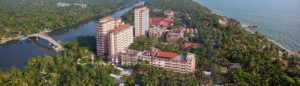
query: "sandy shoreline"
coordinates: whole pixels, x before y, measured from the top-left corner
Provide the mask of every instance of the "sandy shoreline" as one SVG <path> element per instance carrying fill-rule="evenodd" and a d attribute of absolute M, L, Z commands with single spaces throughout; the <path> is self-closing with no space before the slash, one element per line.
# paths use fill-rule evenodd
<path fill-rule="evenodd" d="M 293 51 L 289 49 L 286 48 L 279 43 L 272 39 L 267 37 L 268 40 L 274 44 L 278 46 L 282 49 L 286 50 L 287 52 L 292 53 L 299 52 L 297 51 Z M 207 7 L 206 6 L 199 3 L 198 1 L 194 0 L 192 0 L 196 3 L 198 3 L 198 4 L 203 6 L 209 9 L 210 11 L 211 9 L 211 13 L 214 14 L 227 18 L 227 16 L 225 16 L 219 13 L 215 10 Z M 252 33 L 253 35 L 254 32 L 249 29 L 250 28 L 245 28 L 246 31 Z M 244 26 L 248 26 L 248 24 L 243 23 L 239 24 L 243 27 Z M 232 19 L 234 19 L 240 22 L 241 21 L 234 18 Z M 258 28 L 256 29 L 259 29 L 259 25 Z"/>
<path fill-rule="evenodd" d="M 294 52 L 292 53 L 297 52 L 299 51 L 293 51 L 284 47 L 279 43 L 272 39 L 268 38 L 267 38 L 269 41 L 278 46 L 282 49 L 283 49 L 289 52 L 290 53 Z M 221 14 L 209 8 L 207 9 L 211 10 L 211 13 L 214 14 L 225 17 L 227 16 L 224 16 Z M 254 32 L 249 29 L 250 28 L 245 28 L 245 30 L 253 34 Z M 242 28 L 243 26 L 247 26 L 249 24 L 243 24 L 241 23 Z M 199 3 L 198 3 L 198 4 L 202 5 Z M 197 3 L 197 2 L 196 1 L 196 3 Z M 237 19 L 236 18 L 236 20 L 237 20 Z M 238 21 L 239 21 L 239 20 L 238 19 Z M 259 26 L 258 25 L 258 27 L 259 27 Z"/>
<path fill-rule="evenodd" d="M 286 48 L 279 43 L 274 40 L 270 38 L 267 38 L 267 40 L 278 46 L 282 49 L 286 50 L 288 52 L 295 52 L 291 50 Z M 245 30 L 253 34 L 255 33 L 248 28 L 245 28 Z M 240 24 L 243 26 L 248 25 L 246 24 Z M 258 27 L 257 29 L 259 29 Z"/>

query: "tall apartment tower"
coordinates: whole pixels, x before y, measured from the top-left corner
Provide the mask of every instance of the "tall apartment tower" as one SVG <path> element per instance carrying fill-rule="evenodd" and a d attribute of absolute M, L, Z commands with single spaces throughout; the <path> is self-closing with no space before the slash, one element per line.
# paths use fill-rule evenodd
<path fill-rule="evenodd" d="M 116 27 L 121 23 L 121 19 L 118 18 L 116 19 L 109 16 L 107 17 L 105 17 L 101 19 L 97 22 L 96 37 L 97 54 L 97 55 L 102 56 L 107 56 L 108 54 L 108 53 L 109 47 L 108 49 L 109 43 L 109 38 L 110 34 L 109 36 L 110 31 L 114 29 Z"/>
<path fill-rule="evenodd" d="M 120 53 L 129 47 L 130 44 L 133 43 L 133 27 L 128 24 L 124 24 L 126 25 L 121 25 L 112 30 L 111 29 L 110 37 L 110 41 L 109 50 L 110 58 L 118 58 L 120 57 Z"/>
<path fill-rule="evenodd" d="M 135 9 L 134 16 L 134 29 L 135 27 L 134 31 L 134 35 L 135 37 L 141 35 L 145 35 L 145 32 L 148 32 L 149 28 L 149 9 L 146 7 L 143 7 Z"/>

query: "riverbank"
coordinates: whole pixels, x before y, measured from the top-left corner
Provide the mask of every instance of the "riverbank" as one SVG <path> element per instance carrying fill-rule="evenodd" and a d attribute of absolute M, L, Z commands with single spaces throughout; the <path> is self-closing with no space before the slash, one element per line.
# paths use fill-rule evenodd
<path fill-rule="evenodd" d="M 0 46 L 2 44 L 4 44 L 10 41 L 17 40 L 21 38 L 21 36 L 17 36 L 15 37 L 11 37 L 5 38 L 1 38 L 0 42 Z"/>
<path fill-rule="evenodd" d="M 14 40 L 1 45 L 0 46 L 0 69 L 5 69 L 10 68 L 14 66 L 19 67 L 23 67 L 30 58 L 44 55 L 55 56 L 56 53 L 53 49 L 51 45 L 50 47 L 48 41 L 42 40 L 38 40 L 32 39 L 34 40 L 30 40 L 21 42 L 18 40 Z M 53 39 L 61 41 L 63 45 L 69 41 L 77 40 L 75 39 L 79 36 L 95 36 L 96 32 L 96 25 L 97 21 L 96 21 L 99 17 L 106 16 L 112 16 L 119 17 L 121 16 L 131 8 L 135 7 L 137 5 L 142 5 L 145 3 L 143 2 L 138 2 L 137 4 L 129 5 L 122 9 L 121 10 L 119 9 L 101 16 L 96 16 L 96 17 L 79 22 L 77 25 L 70 27 L 58 28 L 53 30 L 52 32 L 48 33 Z"/>
<path fill-rule="evenodd" d="M 78 20 L 78 22 L 71 26 L 69 26 L 59 27 L 51 30 L 55 30 L 65 28 L 69 28 L 78 26 L 88 22 L 88 21 L 95 20 L 96 20 L 100 17 L 102 17 L 101 15 L 97 14 L 90 16 L 89 17 L 82 20 Z M 12 37 L 0 38 L 0 45 L 3 44 L 8 43 L 8 42 L 20 39 L 22 36 L 23 35 L 17 35 L 19 36 Z M 138 3 L 140 2 L 138 2 L 136 3 L 131 4 L 121 7 L 122 8 L 118 8 L 110 12 L 104 13 L 104 15 L 102 16 L 112 14 L 121 10 L 132 6 Z M 35 34 L 37 33 L 33 33 L 31 34 Z M 52 32 L 50 31 L 51 32 L 46 32 L 48 33 Z"/>

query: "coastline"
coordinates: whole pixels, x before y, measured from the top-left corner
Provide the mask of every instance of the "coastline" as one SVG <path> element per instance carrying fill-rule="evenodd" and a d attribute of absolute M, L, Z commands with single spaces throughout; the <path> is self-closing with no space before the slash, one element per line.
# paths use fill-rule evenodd
<path fill-rule="evenodd" d="M 266 37 L 266 38 L 270 43 L 271 41 L 272 46 L 274 44 L 279 50 L 279 51 L 283 52 L 287 52 L 289 55 L 290 56 L 300 57 L 300 51 L 291 49 L 290 47 L 290 49 L 285 47 L 280 43 L 278 42 L 274 39 L 270 37 Z M 263 35 L 264 35 L 263 33 L 257 30 L 257 29 L 261 29 L 261 27 L 254 24 L 245 23 L 244 21 L 242 24 L 241 20 L 239 20 L 235 18 L 232 18 L 238 21 L 239 22 L 240 22 L 240 24 L 240 26 L 246 30 L 246 32 L 248 32 L 252 34 L 253 34 L 257 31 L 261 33 Z M 224 17 L 226 18 L 230 18 L 228 17 L 223 15 L 217 10 L 210 8 L 204 4 L 202 3 L 200 2 L 202 1 L 196 0 L 192 0 L 196 3 L 204 7 L 205 7 L 211 11 L 211 15 L 212 14 L 218 15 L 224 18 Z"/>
<path fill-rule="evenodd" d="M 289 49 L 286 48 L 279 43 L 272 39 L 267 37 L 267 40 L 270 40 L 268 41 L 274 44 L 280 48 L 288 52 L 289 53 L 295 53 L 299 51 L 293 51 Z M 205 7 L 210 10 L 212 14 L 215 14 L 220 16 L 223 17 L 227 18 L 227 16 L 225 16 L 210 8 L 206 7 L 206 6 L 201 4 L 200 2 L 193 0 L 194 2 Z M 244 26 L 248 26 L 248 24 L 242 23 L 239 25 L 246 30 L 248 32 L 252 34 L 255 33 L 249 29 L 251 28 L 242 27 Z M 238 20 L 234 18 L 232 18 L 238 21 L 239 22 L 241 21 L 239 20 Z M 259 25 L 258 28 L 256 29 L 259 29 Z M 300 53 L 299 56 L 300 58 Z"/>
<path fill-rule="evenodd" d="M 296 52 L 286 48 L 279 43 L 272 39 L 267 37 L 267 40 L 272 43 L 276 45 L 280 48 L 284 50 L 285 50 L 290 53 L 291 52 Z M 251 29 L 243 27 L 246 31 L 251 33 L 254 34 L 256 32 L 249 30 Z M 247 25 L 245 24 L 240 24 L 243 25 Z"/>
<path fill-rule="evenodd" d="M 284 50 L 285 51 L 290 55 L 293 56 L 300 57 L 300 51 L 294 51 L 287 48 L 286 48 L 279 43 L 274 40 L 270 38 L 266 37 L 267 40 L 278 47 L 278 48 L 282 49 L 280 51 Z M 248 32 L 252 34 L 253 34 L 255 33 L 248 28 L 242 27 L 243 28 Z M 245 24 L 240 24 L 243 25 L 247 25 Z"/>
<path fill-rule="evenodd" d="M 10 41 L 17 40 L 21 38 L 21 36 L 15 36 L 17 37 L 12 37 L 4 38 L 4 40 L 2 39 L 0 39 L 0 45 L 3 44 L 4 44 Z"/>

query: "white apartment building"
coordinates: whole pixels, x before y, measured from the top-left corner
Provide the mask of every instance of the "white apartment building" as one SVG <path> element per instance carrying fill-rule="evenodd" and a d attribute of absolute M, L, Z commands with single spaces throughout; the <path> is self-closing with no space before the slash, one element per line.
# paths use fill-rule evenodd
<path fill-rule="evenodd" d="M 118 58 L 120 57 L 120 53 L 129 47 L 130 44 L 133 43 L 133 27 L 128 24 L 124 24 L 126 25 L 119 25 L 121 26 L 114 28 L 116 29 L 111 30 L 110 35 L 109 46 L 109 50 L 110 58 Z"/>
<path fill-rule="evenodd" d="M 141 35 L 145 35 L 145 32 L 148 32 L 149 28 L 149 9 L 146 7 L 143 7 L 135 9 L 134 14 L 134 35 L 135 37 Z"/>

